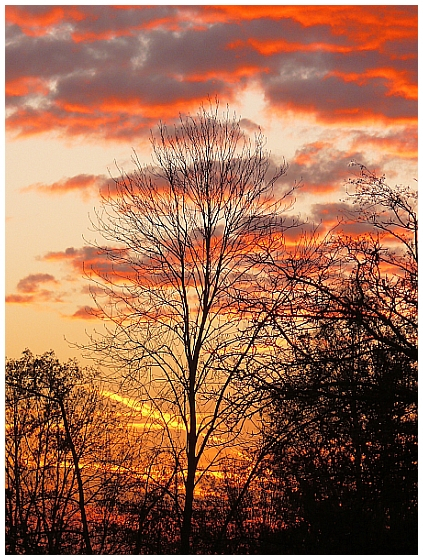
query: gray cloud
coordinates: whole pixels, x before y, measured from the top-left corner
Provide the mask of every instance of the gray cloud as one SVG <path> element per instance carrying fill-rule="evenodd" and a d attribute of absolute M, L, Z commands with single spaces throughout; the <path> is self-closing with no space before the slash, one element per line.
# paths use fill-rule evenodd
<path fill-rule="evenodd" d="M 39 273 L 37 274 L 31 274 L 20 280 L 17 286 L 18 291 L 25 293 L 33 293 L 38 291 L 40 284 L 51 283 L 57 283 L 56 279 L 50 274 Z"/>

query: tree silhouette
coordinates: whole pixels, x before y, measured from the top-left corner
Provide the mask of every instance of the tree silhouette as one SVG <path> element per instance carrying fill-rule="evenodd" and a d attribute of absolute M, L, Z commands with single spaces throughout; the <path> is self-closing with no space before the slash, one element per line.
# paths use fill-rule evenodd
<path fill-rule="evenodd" d="M 287 351 L 273 383 L 268 386 L 269 399 L 267 439 L 274 443 L 268 463 L 283 490 L 285 511 L 280 513 L 286 520 L 294 516 L 309 526 L 308 553 L 356 553 L 412 553 L 416 546 L 417 454 L 417 409 L 416 364 L 382 344 L 369 339 L 365 330 L 355 325 L 326 324 L 322 321 L 314 339 L 309 340 L 309 357 L 304 353 L 288 360 Z"/>
<path fill-rule="evenodd" d="M 202 108 L 195 117 L 182 117 L 172 131 L 162 123 L 151 139 L 155 166 L 143 167 L 135 156 L 136 172 L 122 175 L 102 201 L 102 209 L 96 213 L 95 229 L 109 245 L 94 244 L 111 265 L 88 273 L 95 285 L 94 299 L 105 320 L 109 322 L 105 332 L 93 335 L 88 350 L 107 367 L 117 370 L 125 382 L 121 389 L 132 387 L 143 415 L 157 431 L 161 446 L 172 453 L 184 486 L 181 529 L 181 553 L 189 553 L 195 488 L 204 472 L 218 459 L 226 447 L 235 445 L 248 415 L 249 403 L 248 388 L 239 383 L 237 375 L 249 355 L 254 351 L 254 343 L 266 318 L 265 313 L 253 322 L 246 306 L 239 306 L 240 293 L 247 293 L 256 270 L 247 257 L 256 249 L 258 239 L 282 234 L 288 226 L 282 215 L 289 203 L 290 192 L 278 195 L 273 185 L 286 172 L 285 164 L 269 175 L 270 160 L 261 131 L 256 134 L 253 146 L 241 129 L 239 121 L 226 114 L 219 119 L 217 106 L 213 109 Z"/>
<path fill-rule="evenodd" d="M 78 513 L 82 529 L 83 547 L 88 554 L 92 553 L 86 510 L 86 500 L 80 462 L 85 446 L 85 434 L 91 423 L 96 404 L 95 391 L 85 394 L 84 398 L 76 389 L 82 378 L 82 372 L 74 360 L 62 365 L 51 352 L 35 358 L 27 349 L 20 360 L 9 360 L 6 364 L 6 507 L 7 547 L 10 553 L 37 553 L 44 550 L 50 554 L 58 553 L 62 550 L 64 534 L 68 531 L 79 532 L 75 528 L 75 518 Z M 77 400 L 78 408 L 73 407 Z"/>
<path fill-rule="evenodd" d="M 407 188 L 390 186 L 360 165 L 360 176 L 351 181 L 357 188 L 351 196 L 354 204 L 349 216 L 366 227 L 367 233 L 354 237 L 338 230 L 323 238 L 303 238 L 290 255 L 283 255 L 279 260 L 269 251 L 263 256 L 272 272 L 276 289 L 270 304 L 277 298 L 278 288 L 292 284 L 291 298 L 283 313 L 276 309 L 272 316 L 273 329 L 268 334 L 269 346 L 274 335 L 273 355 L 268 351 L 266 369 L 256 363 L 250 372 L 268 393 L 270 425 L 267 438 L 274 443 L 275 454 L 273 464 L 281 477 L 299 517 L 309 523 L 308 547 L 316 553 L 380 553 L 390 550 L 413 553 L 416 549 L 417 379 L 417 232 L 416 193 Z M 262 303 L 270 308 L 269 297 Z"/>

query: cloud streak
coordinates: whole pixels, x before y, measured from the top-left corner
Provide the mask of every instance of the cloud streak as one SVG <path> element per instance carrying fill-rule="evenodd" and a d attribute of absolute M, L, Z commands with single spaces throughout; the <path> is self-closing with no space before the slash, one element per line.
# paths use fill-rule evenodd
<path fill-rule="evenodd" d="M 107 190 L 113 182 L 111 178 L 104 175 L 80 174 L 75 176 L 67 178 L 64 178 L 56 182 L 48 184 L 39 183 L 31 185 L 22 189 L 22 192 L 34 191 L 41 194 L 54 195 L 61 195 L 71 193 L 76 193 L 81 194 L 82 198 L 86 199 L 92 196 L 97 196 L 102 192 Z"/>

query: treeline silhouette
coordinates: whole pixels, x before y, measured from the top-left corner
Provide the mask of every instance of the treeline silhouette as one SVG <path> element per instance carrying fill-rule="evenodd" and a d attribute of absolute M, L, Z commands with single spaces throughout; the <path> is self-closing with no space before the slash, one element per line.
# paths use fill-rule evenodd
<path fill-rule="evenodd" d="M 109 244 L 96 245 L 100 258 L 97 269 L 88 270 L 98 314 L 108 325 L 105 332 L 94 334 L 83 350 L 97 361 L 95 368 L 81 368 L 74 359 L 62 364 L 51 351 L 36 357 L 27 349 L 20 358 L 6 361 L 6 553 L 20 554 L 417 554 L 417 233 L 416 192 L 407 187 L 392 187 L 361 164 L 353 164 L 358 173 L 351 181 L 352 191 L 339 219 L 327 233 L 290 215 L 292 188 L 281 195 L 276 181 L 286 173 L 286 164 L 269 175 L 270 158 L 260 132 L 252 149 L 236 118 L 219 119 L 216 111 L 201 110 L 197 117 L 184 117 L 171 133 L 163 124 L 153 139 L 154 168 L 143 168 L 136 159 L 136 173 L 121 176 L 103 197 L 103 210 L 97 214 L 96 228 Z"/>
<path fill-rule="evenodd" d="M 269 389 L 269 405 L 263 425 L 263 436 L 270 445 L 251 483 L 244 489 L 252 462 L 230 459 L 220 467 L 219 477 L 205 475 L 194 511 L 192 549 L 195 553 L 258 554 L 415 554 L 417 549 L 417 465 L 416 372 L 413 363 L 378 344 L 373 345 L 355 332 L 324 327 L 320 334 L 320 359 L 285 367 L 279 382 Z M 180 516 L 176 477 L 169 472 L 170 456 L 159 449 L 144 451 L 142 435 L 131 424 L 131 418 L 105 399 L 91 378 L 74 364 L 60 364 L 51 352 L 35 358 L 27 350 L 19 360 L 8 360 L 6 372 L 6 552 L 12 554 L 98 554 L 171 554 L 179 552 Z M 79 469 L 82 479 L 82 502 L 77 475 Z M 231 511 L 231 519 L 222 535 L 222 526 Z M 359 351 L 359 362 L 350 354 Z M 88 533 L 82 523 L 84 511 Z"/>

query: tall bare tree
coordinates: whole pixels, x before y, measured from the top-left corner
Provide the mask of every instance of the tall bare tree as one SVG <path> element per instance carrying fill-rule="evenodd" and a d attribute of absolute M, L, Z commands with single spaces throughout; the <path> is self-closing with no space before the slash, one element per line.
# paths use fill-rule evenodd
<path fill-rule="evenodd" d="M 247 305 L 238 305 L 240 293 L 248 293 L 258 268 L 247 259 L 263 236 L 280 237 L 287 226 L 282 214 L 291 203 L 291 191 L 278 195 L 275 183 L 286 171 L 286 164 L 269 173 L 270 157 L 265 148 L 265 139 L 260 131 L 251 142 L 242 131 L 239 120 L 227 112 L 220 118 L 218 105 L 209 109 L 202 107 L 196 116 L 182 117 L 172 130 L 162 123 L 151 139 L 154 165 L 145 168 L 134 155 L 135 173 L 122 173 L 109 193 L 103 196 L 101 211 L 96 212 L 95 228 L 107 245 L 94 244 L 110 264 L 89 274 L 95 285 L 92 296 L 108 323 L 104 332 L 93 334 L 88 349 L 108 367 L 119 369 L 120 375 L 138 390 L 138 406 L 151 425 L 163 429 L 161 445 L 169 447 L 180 470 L 184 487 L 181 529 L 181 553 L 189 553 L 192 528 L 194 492 L 203 472 L 217 459 L 223 448 L 233 444 L 246 417 L 248 398 L 236 381 L 237 373 L 252 352 L 265 315 L 252 320 Z"/>

